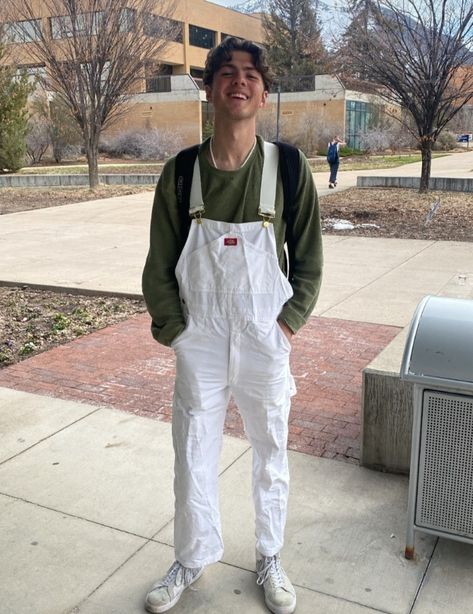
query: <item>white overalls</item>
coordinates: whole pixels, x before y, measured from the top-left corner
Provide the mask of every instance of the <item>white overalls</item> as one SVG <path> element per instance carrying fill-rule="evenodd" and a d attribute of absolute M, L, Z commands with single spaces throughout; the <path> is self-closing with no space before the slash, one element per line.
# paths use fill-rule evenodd
<path fill-rule="evenodd" d="M 220 560 L 223 554 L 218 497 L 218 465 L 225 416 L 230 394 L 234 398 L 244 422 L 245 431 L 253 449 L 253 494 L 256 516 L 256 547 L 261 554 L 271 556 L 281 551 L 286 518 L 289 478 L 286 452 L 290 398 L 295 390 L 289 366 L 290 343 L 276 320 L 284 304 L 292 295 L 292 288 L 279 267 L 273 225 L 256 222 L 235 224 L 204 219 L 192 221 L 188 238 L 176 267 L 182 305 L 187 321 L 186 328 L 172 344 L 176 354 L 176 377 L 172 422 L 175 457 L 175 541 L 176 559 L 185 567 L 200 567 Z M 266 143 L 262 181 L 260 211 L 267 210 L 267 202 L 274 211 L 277 175 L 277 147 Z M 198 157 L 194 167 L 190 211 L 203 207 Z"/>

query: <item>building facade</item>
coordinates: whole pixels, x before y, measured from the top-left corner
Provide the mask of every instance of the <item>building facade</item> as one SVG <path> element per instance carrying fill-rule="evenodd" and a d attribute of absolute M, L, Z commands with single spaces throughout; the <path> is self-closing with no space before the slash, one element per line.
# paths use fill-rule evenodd
<path fill-rule="evenodd" d="M 119 124 L 112 125 L 105 136 L 111 138 L 118 133 L 160 131 L 169 141 L 169 135 L 175 135 L 176 148 L 183 147 L 200 141 L 206 123 L 212 121 L 212 108 L 207 102 L 202 86 L 203 69 L 208 50 L 229 35 L 250 39 L 264 44 L 264 34 L 261 14 L 248 15 L 221 6 L 207 0 L 174 0 L 172 16 L 168 13 L 165 2 L 156 0 L 154 12 L 149 14 L 144 27 L 147 36 L 163 36 L 163 20 L 171 26 L 168 43 L 159 55 L 145 65 Z M 347 89 L 337 77 L 328 74 L 297 78 L 297 82 L 282 82 L 280 91 L 271 93 L 266 107 L 260 115 L 259 130 L 267 139 L 281 138 L 297 144 L 310 156 L 321 150 L 332 135 L 341 134 L 351 147 L 358 148 L 359 136 L 372 120 L 379 102 L 371 96 Z M 34 19 L 10 20 L 5 29 L 6 38 L 14 49 L 10 56 L 14 58 L 19 69 L 25 69 L 32 75 L 47 75 L 47 66 L 35 63 L 31 49 L 40 30 L 53 41 L 60 41 L 70 35 L 66 16 L 48 14 L 44 0 L 30 0 Z M 125 9 L 124 28 L 133 23 L 133 9 Z M 131 5 L 141 0 L 129 0 Z"/>
<path fill-rule="evenodd" d="M 198 141 L 202 133 L 202 102 L 205 97 L 200 87 L 207 53 L 214 46 L 230 35 L 242 38 L 248 38 L 261 43 L 263 39 L 262 17 L 255 15 L 247 15 L 206 0 L 177 0 L 166 3 L 156 0 L 154 12 L 149 14 L 144 27 L 147 36 L 162 36 L 164 20 L 170 26 L 168 43 L 160 54 L 144 65 L 142 74 L 133 89 L 134 95 L 128 104 L 129 110 L 119 124 L 110 128 L 111 133 L 129 130 L 147 130 L 157 128 L 180 134 L 180 143 L 184 145 Z M 4 34 L 11 50 L 9 57 L 14 59 L 18 70 L 25 70 L 32 76 L 47 77 L 47 66 L 36 63 L 31 49 L 41 32 L 54 42 L 69 37 L 67 16 L 49 14 L 47 4 L 41 0 L 31 0 L 32 18 L 26 19 L 20 15 L 4 25 Z M 128 17 L 132 23 L 133 10 L 128 8 L 129 14 L 124 16 L 124 28 Z M 169 13 L 170 4 L 174 9 Z"/>

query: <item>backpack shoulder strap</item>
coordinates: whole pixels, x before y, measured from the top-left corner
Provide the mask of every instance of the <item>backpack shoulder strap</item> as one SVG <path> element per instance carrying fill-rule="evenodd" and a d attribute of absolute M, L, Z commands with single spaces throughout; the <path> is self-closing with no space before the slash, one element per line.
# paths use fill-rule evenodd
<path fill-rule="evenodd" d="M 180 220 L 182 238 L 184 244 L 187 237 L 190 225 L 189 207 L 194 163 L 199 151 L 199 145 L 195 145 L 178 152 L 175 161 L 175 177 L 176 197 Z M 298 185 L 300 170 L 300 163 L 299 150 L 294 146 L 281 142 L 275 142 L 279 151 L 279 164 L 283 186 L 284 202 L 283 216 L 287 226 L 287 241 L 290 246 L 292 212 Z"/>
<path fill-rule="evenodd" d="M 190 197 L 194 164 L 199 150 L 200 145 L 194 145 L 179 152 L 176 157 L 175 162 L 175 178 L 176 198 L 180 221 L 182 239 L 184 244 L 187 238 L 191 221 L 189 214 L 189 209 Z"/>
<path fill-rule="evenodd" d="M 295 243 L 293 237 L 293 230 L 294 208 L 296 196 L 300 173 L 300 158 L 299 151 L 295 146 L 280 142 L 276 142 L 280 153 L 280 160 L 279 164 L 283 186 L 284 203 L 283 216 L 286 223 L 286 234 L 285 238 L 288 251 L 288 281 L 292 279 L 295 248 Z"/>
<path fill-rule="evenodd" d="M 294 203 L 298 185 L 300 172 L 300 163 L 299 150 L 295 147 L 286 143 L 280 142 L 275 142 L 279 149 L 280 157 L 279 164 L 283 186 L 284 202 L 284 218 L 287 224 L 291 217 L 291 208 Z"/>

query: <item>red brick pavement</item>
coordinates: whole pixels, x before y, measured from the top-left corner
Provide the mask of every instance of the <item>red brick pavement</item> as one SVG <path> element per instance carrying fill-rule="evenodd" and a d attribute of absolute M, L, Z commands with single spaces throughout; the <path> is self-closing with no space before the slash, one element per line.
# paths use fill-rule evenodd
<path fill-rule="evenodd" d="M 170 421 L 174 373 L 174 352 L 154 342 L 149 334 L 149 319 L 147 314 L 141 314 L 130 319 L 35 356 L 0 371 L 0 386 L 66 399 L 113 407 L 142 416 Z M 395 327 L 334 319 L 313 317 L 294 339 L 294 349 L 292 355 L 292 369 L 298 391 L 293 400 L 290 418 L 289 448 L 313 455 L 355 462 L 359 460 L 360 415 L 362 370 L 396 335 L 400 329 Z M 235 407 L 231 402 L 227 417 L 225 428 L 227 434 L 243 437 L 242 423 Z"/>

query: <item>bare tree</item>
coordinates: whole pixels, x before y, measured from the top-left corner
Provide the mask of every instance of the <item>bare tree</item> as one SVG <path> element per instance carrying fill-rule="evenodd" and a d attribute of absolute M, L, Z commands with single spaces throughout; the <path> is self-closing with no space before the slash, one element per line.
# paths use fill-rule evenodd
<path fill-rule="evenodd" d="M 88 161 L 90 188 L 98 186 L 98 151 L 100 134 L 123 114 L 125 107 L 137 85 L 144 77 L 144 67 L 147 62 L 156 62 L 156 58 L 170 42 L 181 36 L 182 24 L 171 19 L 173 3 L 154 0 L 44 0 L 34 3 L 29 0 L 5 0 L 8 6 L 9 28 L 14 34 L 14 42 L 28 42 L 28 50 L 34 62 L 45 65 L 47 73 L 47 89 L 55 93 L 67 105 L 81 132 Z"/>
<path fill-rule="evenodd" d="M 414 132 L 422 154 L 421 192 L 428 191 L 431 168 L 432 148 L 439 135 L 448 122 L 473 98 L 473 2 L 469 0 L 367 0 L 356 4 L 357 11 L 350 25 L 350 49 L 342 55 L 342 68 L 345 74 L 369 75 L 369 88 L 388 101 L 398 104 L 407 111 L 408 119 L 412 118 L 415 128 Z M 360 18 L 360 4 L 364 18 Z"/>

